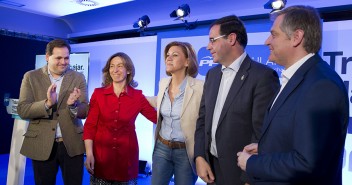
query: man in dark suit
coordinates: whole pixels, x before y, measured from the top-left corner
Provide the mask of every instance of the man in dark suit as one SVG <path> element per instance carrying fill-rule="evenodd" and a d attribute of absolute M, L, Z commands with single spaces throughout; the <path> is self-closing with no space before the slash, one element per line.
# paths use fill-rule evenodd
<path fill-rule="evenodd" d="M 242 22 L 235 16 L 228 16 L 215 21 L 211 26 L 209 34 L 209 42 L 207 49 L 211 52 L 214 62 L 221 64 L 213 68 L 207 73 L 197 123 L 195 135 L 195 158 L 197 174 L 207 183 L 211 183 L 215 182 L 218 185 L 243 185 L 246 180 L 242 170 L 237 166 L 236 155 L 246 145 L 259 139 L 264 115 L 266 108 L 269 104 L 279 86 L 278 74 L 273 70 L 264 65 L 251 60 L 244 50 L 247 44 L 247 35 L 246 30 Z"/>
<path fill-rule="evenodd" d="M 280 91 L 267 111 L 263 125 L 262 136 L 258 144 L 252 144 L 245 147 L 243 151 L 238 153 L 238 165 L 245 170 L 254 184 L 263 185 L 289 184 L 306 185 L 342 185 L 342 175 L 343 153 L 349 115 L 349 105 L 347 91 L 340 77 L 317 53 L 320 49 L 322 40 L 321 18 L 314 8 L 306 6 L 293 6 L 273 15 L 275 20 L 269 38 L 265 41 L 271 52 L 269 59 L 284 67 L 283 76 L 283 83 Z"/>
<path fill-rule="evenodd" d="M 38 185 L 54 185 L 56 182 L 56 175 L 60 166 L 65 185 L 77 185 L 82 184 L 83 172 L 83 162 L 84 144 L 82 139 L 83 127 L 81 120 L 86 117 L 88 107 L 87 86 L 83 74 L 69 69 L 69 60 L 71 48 L 68 43 L 62 40 L 53 40 L 47 44 L 46 55 L 47 65 L 39 69 L 27 72 L 24 76 L 21 87 L 18 108 L 17 108 L 19 116 L 23 119 L 29 119 L 29 124 L 21 149 L 21 154 L 32 159 L 35 182 Z"/>

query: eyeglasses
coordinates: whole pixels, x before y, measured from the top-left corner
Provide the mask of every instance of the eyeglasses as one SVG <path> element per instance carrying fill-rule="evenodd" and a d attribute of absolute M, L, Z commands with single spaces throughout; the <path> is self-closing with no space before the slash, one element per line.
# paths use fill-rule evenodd
<path fill-rule="evenodd" d="M 228 35 L 220 35 L 220 36 L 213 38 L 209 38 L 209 42 L 213 44 L 215 41 L 223 37 L 226 37 Z"/>

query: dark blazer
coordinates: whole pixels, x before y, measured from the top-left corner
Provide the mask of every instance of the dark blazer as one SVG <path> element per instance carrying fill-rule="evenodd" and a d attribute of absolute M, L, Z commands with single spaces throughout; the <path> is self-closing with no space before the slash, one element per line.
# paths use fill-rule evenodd
<path fill-rule="evenodd" d="M 258 144 L 259 152 L 259 156 L 255 155 L 249 158 L 247 162 L 247 173 L 252 179 L 255 184 L 262 185 L 288 184 L 311 185 L 342 185 L 342 172 L 343 152 L 349 116 L 349 105 L 347 92 L 344 83 L 336 72 L 325 62 L 317 54 L 306 61 L 296 72 L 289 81 L 273 105 L 271 110 L 268 109 L 265 117 L 262 136 Z"/>
<path fill-rule="evenodd" d="M 70 157 L 85 153 L 84 144 L 82 139 L 83 127 L 81 120 L 87 116 L 88 104 L 87 86 L 83 74 L 68 69 L 65 74 L 61 86 L 59 97 L 57 104 L 47 111 L 45 109 L 44 103 L 47 98 L 47 91 L 51 83 L 48 73 L 48 68 L 46 66 L 39 69 L 27 72 L 24 76 L 21 86 L 19 101 L 17 109 L 19 116 L 23 119 L 28 119 L 29 123 L 21 149 L 21 154 L 35 160 L 46 160 L 49 158 L 54 142 L 57 122 L 59 122 L 64 142 L 68 154 Z M 67 100 L 74 87 L 80 88 L 82 94 L 79 100 L 77 111 L 77 115 L 74 115 L 67 106 Z"/>
<path fill-rule="evenodd" d="M 220 117 L 216 135 L 217 149 L 221 172 L 217 172 L 222 174 L 228 184 L 234 185 L 245 184 L 239 179 L 242 173 L 241 169 L 237 166 L 237 152 L 242 151 L 244 146 L 259 140 L 262 123 L 266 109 L 279 87 L 279 82 L 277 73 L 269 67 L 254 61 L 247 55 L 240 67 L 231 86 L 223 107 Z M 195 158 L 201 156 L 209 162 L 212 123 L 214 110 L 222 75 L 221 65 L 218 65 L 207 72 L 197 123 L 195 135 Z"/>

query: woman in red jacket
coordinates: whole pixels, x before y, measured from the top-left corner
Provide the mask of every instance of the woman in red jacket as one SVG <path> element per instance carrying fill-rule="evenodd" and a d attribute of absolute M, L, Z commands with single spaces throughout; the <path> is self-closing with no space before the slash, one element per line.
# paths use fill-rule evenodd
<path fill-rule="evenodd" d="M 135 72 L 134 66 L 129 56 L 120 52 L 111 56 L 103 69 L 103 87 L 95 89 L 90 101 L 90 107 L 87 119 L 84 126 L 84 132 L 83 137 L 85 144 L 87 157 L 85 162 L 85 166 L 91 175 L 91 185 L 102 184 L 118 184 L 124 185 L 137 184 L 139 154 L 137 137 L 135 130 L 135 121 L 138 114 L 140 113 L 155 124 L 157 119 L 155 110 L 147 101 L 141 90 L 134 89 L 138 84 L 133 79 Z"/>

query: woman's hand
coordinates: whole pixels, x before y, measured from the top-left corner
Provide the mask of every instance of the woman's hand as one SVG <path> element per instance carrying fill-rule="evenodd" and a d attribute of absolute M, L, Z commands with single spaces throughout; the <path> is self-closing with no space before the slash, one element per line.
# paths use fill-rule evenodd
<path fill-rule="evenodd" d="M 86 160 L 84 164 L 86 168 L 91 175 L 94 175 L 94 162 L 95 164 L 94 156 L 92 155 L 87 155 Z"/>

